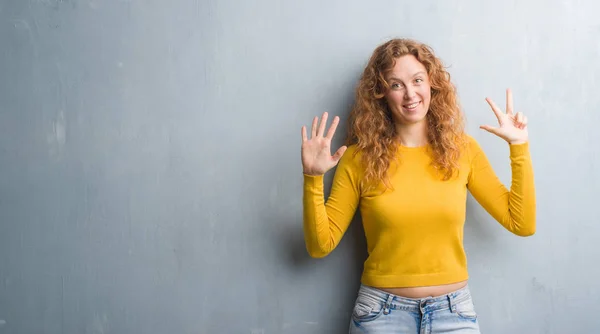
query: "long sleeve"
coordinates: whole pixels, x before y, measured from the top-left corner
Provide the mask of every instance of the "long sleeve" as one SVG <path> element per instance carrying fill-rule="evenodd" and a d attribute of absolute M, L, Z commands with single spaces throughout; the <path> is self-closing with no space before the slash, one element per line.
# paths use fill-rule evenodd
<path fill-rule="evenodd" d="M 536 229 L 536 202 L 533 169 L 529 149 L 529 143 L 509 145 L 512 176 L 510 191 L 501 183 L 480 146 L 475 140 L 471 138 L 471 169 L 467 186 L 473 196 L 489 214 L 509 231 L 520 236 L 529 236 L 534 234 Z"/>
<path fill-rule="evenodd" d="M 323 176 L 313 176 L 304 174 L 303 209 L 303 224 L 305 241 L 308 253 L 313 257 L 323 257 L 329 254 L 337 246 L 352 220 L 360 200 L 360 188 L 359 171 L 355 162 L 354 149 L 350 146 L 341 159 L 336 168 L 329 197 L 325 201 L 324 194 Z"/>

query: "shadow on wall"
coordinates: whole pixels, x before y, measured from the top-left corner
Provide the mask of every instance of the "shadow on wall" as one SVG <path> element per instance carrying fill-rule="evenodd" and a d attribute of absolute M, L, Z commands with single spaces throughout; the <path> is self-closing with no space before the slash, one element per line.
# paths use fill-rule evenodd
<path fill-rule="evenodd" d="M 465 234 L 476 240 L 469 240 L 476 245 L 482 243 L 486 244 L 490 244 L 494 242 L 496 230 L 495 227 L 490 224 L 499 224 L 489 214 L 485 209 L 483 209 L 477 201 L 469 194 L 467 198 L 466 211 Z"/>
<path fill-rule="evenodd" d="M 301 217 L 289 218 L 294 222 L 285 224 L 276 238 L 279 261 L 289 268 L 289 271 L 305 277 L 315 274 L 322 277 L 324 271 L 330 274 L 322 285 L 327 287 L 326 295 L 337 299 L 333 301 L 325 302 L 331 304 L 327 314 L 319 314 L 312 323 L 297 327 L 283 329 L 285 334 L 306 333 L 347 333 L 355 300 L 360 284 L 360 279 L 364 262 L 367 258 L 366 243 L 360 215 L 357 213 L 337 248 L 325 258 L 317 259 L 310 257 L 305 246 Z M 310 294 L 324 292 L 319 290 L 306 291 Z M 314 298 L 320 298 L 317 294 Z M 330 291 L 332 286 L 334 291 Z"/>
<path fill-rule="evenodd" d="M 290 269 L 297 271 L 309 266 L 312 266 L 322 259 L 311 258 L 307 251 L 304 239 L 304 235 L 301 218 L 294 218 L 292 223 L 283 224 L 284 228 L 281 229 L 280 234 L 276 239 L 279 243 L 278 247 L 281 251 L 282 256 L 284 256 L 283 262 L 289 265 Z M 344 258 L 349 259 L 351 267 L 360 267 L 362 272 L 363 264 L 367 257 L 366 244 L 362 222 L 358 213 L 351 223 L 340 244 L 333 252 L 340 251 L 344 252 Z"/>

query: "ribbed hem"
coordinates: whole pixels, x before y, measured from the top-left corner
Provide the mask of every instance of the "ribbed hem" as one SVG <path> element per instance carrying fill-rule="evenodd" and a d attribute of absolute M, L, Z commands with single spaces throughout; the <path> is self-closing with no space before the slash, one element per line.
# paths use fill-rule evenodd
<path fill-rule="evenodd" d="M 469 278 L 468 272 L 465 270 L 448 273 L 441 273 L 417 275 L 381 275 L 371 274 L 364 272 L 360 281 L 365 285 L 382 288 L 409 287 L 429 286 L 450 284 L 464 281 Z"/>
<path fill-rule="evenodd" d="M 520 156 L 528 153 L 529 149 L 529 142 L 524 142 L 526 143 L 516 144 L 511 144 L 509 145 L 510 149 L 510 155 L 513 156 Z"/>
<path fill-rule="evenodd" d="M 314 184 L 319 182 L 323 182 L 324 176 L 325 175 L 313 175 L 305 174 L 303 173 L 304 178 L 304 182 L 310 185 L 314 185 Z"/>

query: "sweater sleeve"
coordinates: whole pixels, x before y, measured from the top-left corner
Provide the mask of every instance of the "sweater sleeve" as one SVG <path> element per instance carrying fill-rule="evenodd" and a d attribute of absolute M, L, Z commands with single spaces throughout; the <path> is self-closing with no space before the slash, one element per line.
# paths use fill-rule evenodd
<path fill-rule="evenodd" d="M 351 222 L 359 203 L 360 195 L 360 187 L 359 172 L 354 160 L 354 150 L 350 146 L 339 162 L 336 168 L 329 197 L 326 201 L 324 195 L 323 175 L 313 176 L 304 174 L 303 206 L 303 224 L 305 243 L 310 256 L 318 258 L 326 256 L 336 248 Z"/>
<path fill-rule="evenodd" d="M 533 169 L 529 149 L 529 143 L 509 145 L 512 176 L 510 191 L 499 180 L 485 154 L 477 142 L 471 138 L 471 169 L 468 180 L 468 189 L 480 205 L 496 220 L 509 231 L 520 236 L 529 236 L 534 234 L 536 229 L 536 202 Z"/>

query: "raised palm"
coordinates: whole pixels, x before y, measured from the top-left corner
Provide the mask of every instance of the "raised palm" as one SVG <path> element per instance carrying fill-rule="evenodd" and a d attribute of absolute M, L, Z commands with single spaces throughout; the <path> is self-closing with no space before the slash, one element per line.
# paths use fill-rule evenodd
<path fill-rule="evenodd" d="M 498 120 L 499 126 L 495 127 L 487 125 L 480 126 L 480 128 L 485 130 L 502 138 L 511 144 L 520 144 L 528 141 L 527 118 L 520 112 L 513 114 L 513 101 L 511 89 L 507 89 L 506 96 L 506 114 L 489 98 L 485 99 L 491 107 Z"/>
<path fill-rule="evenodd" d="M 302 142 L 301 153 L 303 169 L 304 173 L 310 175 L 323 175 L 337 164 L 348 147 L 342 146 L 336 151 L 334 155 L 331 155 L 331 142 L 339 121 L 339 117 L 335 117 L 326 135 L 325 131 L 328 115 L 327 111 L 322 116 L 320 123 L 317 116 L 313 120 L 310 139 L 307 136 L 306 126 L 302 126 Z"/>

